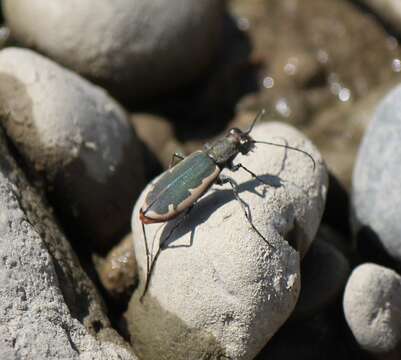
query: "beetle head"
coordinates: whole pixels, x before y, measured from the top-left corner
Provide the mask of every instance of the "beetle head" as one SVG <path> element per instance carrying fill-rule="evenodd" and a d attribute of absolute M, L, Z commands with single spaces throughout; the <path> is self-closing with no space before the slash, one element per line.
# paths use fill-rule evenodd
<path fill-rule="evenodd" d="M 254 127 L 257 121 L 263 117 L 265 113 L 265 109 L 261 109 L 255 118 L 247 131 L 243 131 L 237 128 L 231 128 L 227 136 L 234 143 L 235 143 L 237 148 L 239 152 L 245 155 L 251 151 L 255 145 L 255 141 L 251 138 L 250 134 Z"/>
<path fill-rule="evenodd" d="M 250 152 L 255 146 L 255 144 L 263 144 L 280 147 L 295 151 L 302 153 L 310 158 L 313 164 L 313 169 L 315 169 L 316 164 L 314 158 L 307 152 L 297 148 L 295 148 L 286 144 L 278 144 L 266 141 L 256 141 L 249 135 L 253 129 L 257 121 L 262 118 L 266 111 L 263 108 L 256 116 L 248 130 L 245 131 L 245 132 L 237 128 L 230 129 L 226 137 L 229 138 L 232 143 L 234 143 L 237 150 L 244 155 Z"/>
<path fill-rule="evenodd" d="M 240 153 L 245 155 L 246 154 L 250 151 L 251 151 L 254 146 L 254 141 L 251 137 L 248 132 L 244 132 L 237 128 L 231 128 L 227 136 L 234 143 L 235 143 L 237 148 Z"/>

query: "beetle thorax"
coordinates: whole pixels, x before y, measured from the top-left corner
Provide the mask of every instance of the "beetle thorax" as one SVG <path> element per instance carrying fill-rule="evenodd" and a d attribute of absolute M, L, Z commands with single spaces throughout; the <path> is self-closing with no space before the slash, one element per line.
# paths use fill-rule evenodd
<path fill-rule="evenodd" d="M 238 144 L 232 141 L 226 137 L 221 139 L 220 139 L 210 145 L 210 146 L 207 150 L 208 155 L 221 167 L 225 167 L 228 162 L 232 161 L 239 152 Z"/>
<path fill-rule="evenodd" d="M 232 128 L 227 134 L 224 138 L 219 139 L 210 145 L 205 146 L 207 154 L 218 164 L 220 168 L 226 167 L 239 153 L 246 155 L 250 151 L 253 149 L 255 141 L 249 136 L 248 132 L 244 132 L 236 128 Z"/>

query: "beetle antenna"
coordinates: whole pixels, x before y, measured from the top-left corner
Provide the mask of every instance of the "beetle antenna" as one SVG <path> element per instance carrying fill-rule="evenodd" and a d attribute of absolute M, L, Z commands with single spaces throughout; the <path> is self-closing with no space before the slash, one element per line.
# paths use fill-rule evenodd
<path fill-rule="evenodd" d="M 261 109 L 256 116 L 248 130 L 245 133 L 246 135 L 250 133 L 253 130 L 255 123 L 265 115 L 266 111 L 265 109 Z"/>
<path fill-rule="evenodd" d="M 313 157 L 307 152 L 297 148 L 286 145 L 269 142 L 263 141 L 253 141 L 253 143 L 258 143 L 270 145 L 274 146 L 281 147 L 292 150 L 302 153 L 310 158 L 313 163 L 313 169 L 314 171 L 316 167 L 316 163 Z"/>

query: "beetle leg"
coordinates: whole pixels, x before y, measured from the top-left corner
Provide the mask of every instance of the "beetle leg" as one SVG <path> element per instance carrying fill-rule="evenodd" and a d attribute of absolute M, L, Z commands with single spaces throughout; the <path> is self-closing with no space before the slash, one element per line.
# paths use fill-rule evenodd
<path fill-rule="evenodd" d="M 240 163 L 235 165 L 233 164 L 230 165 L 229 168 L 232 171 L 236 171 L 240 169 L 240 168 L 244 170 L 250 174 L 253 177 L 263 184 L 267 186 L 269 186 L 269 185 L 253 172 L 244 166 Z"/>
<path fill-rule="evenodd" d="M 141 221 L 143 233 L 144 239 L 145 248 L 146 256 L 147 274 L 149 273 L 150 267 L 150 254 L 147 240 L 145 228 L 145 224 L 142 222 Z"/>
<path fill-rule="evenodd" d="M 149 262 L 150 254 L 147 258 L 148 263 L 148 267 L 146 279 L 145 284 L 143 291 L 143 292 L 140 298 L 140 302 L 142 303 L 144 297 L 149 286 L 150 282 L 150 278 L 154 268 L 155 263 L 161 252 L 165 248 L 163 245 L 170 237 L 173 233 L 185 220 L 192 209 L 194 205 L 194 204 L 188 208 L 180 220 L 176 222 L 167 235 L 160 244 L 158 249 L 154 257 L 151 262 Z"/>
<path fill-rule="evenodd" d="M 184 159 L 184 156 L 181 154 L 177 153 L 173 153 L 170 161 L 169 168 L 170 168 L 174 166 L 182 160 Z M 179 160 L 176 164 L 175 160 L 177 157 Z"/>
<path fill-rule="evenodd" d="M 227 176 L 221 174 L 217 182 L 221 185 L 228 183 L 229 183 L 232 188 L 233 193 L 236 199 L 240 204 L 243 211 L 248 222 L 252 228 L 268 245 L 274 249 L 276 248 L 269 242 L 267 240 L 254 225 L 251 218 L 249 207 L 243 199 L 239 196 L 238 185 L 235 181 L 235 180 Z"/>

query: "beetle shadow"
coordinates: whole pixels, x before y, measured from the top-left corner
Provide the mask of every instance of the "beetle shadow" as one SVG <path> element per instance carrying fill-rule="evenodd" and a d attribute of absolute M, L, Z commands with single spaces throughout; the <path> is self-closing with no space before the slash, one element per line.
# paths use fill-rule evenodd
<path fill-rule="evenodd" d="M 161 250 L 186 247 L 191 247 L 193 243 L 197 227 L 206 222 L 213 213 L 219 208 L 225 204 L 233 200 L 237 200 L 232 189 L 223 189 L 209 194 L 194 204 L 194 206 L 189 213 L 167 223 L 164 227 L 162 231 L 160 244 Z M 260 192 L 255 188 L 260 185 L 260 181 L 256 179 L 252 179 L 242 183 L 237 187 L 240 198 L 242 193 L 248 191 L 262 198 L 266 197 L 266 186 L 277 188 L 283 186 L 283 180 L 277 176 L 273 175 L 257 175 L 262 180 L 268 185 L 263 187 L 263 193 Z M 175 241 L 188 233 L 191 232 L 189 244 L 172 245 Z M 252 217 L 249 205 L 244 201 L 242 201 L 249 216 L 252 223 Z"/>

